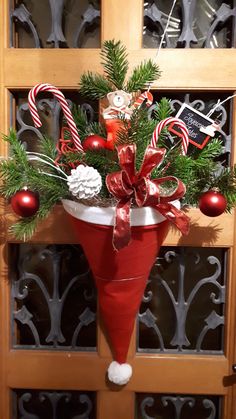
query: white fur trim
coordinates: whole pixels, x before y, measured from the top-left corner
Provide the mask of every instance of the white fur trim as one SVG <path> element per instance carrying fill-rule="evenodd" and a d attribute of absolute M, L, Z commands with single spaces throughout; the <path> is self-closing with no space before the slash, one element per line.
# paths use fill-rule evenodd
<path fill-rule="evenodd" d="M 118 362 L 114 361 L 109 365 L 108 372 L 108 377 L 110 381 L 118 385 L 124 385 L 128 383 L 132 375 L 132 366 L 126 363 L 120 364 Z"/>
<path fill-rule="evenodd" d="M 61 200 L 65 210 L 71 215 L 76 218 L 90 223 L 110 226 L 114 225 L 115 207 L 94 207 L 86 206 L 78 202 L 70 200 L 65 199 Z M 131 226 L 154 225 L 162 222 L 166 219 L 159 212 L 154 209 L 150 207 L 144 207 L 140 208 L 131 208 Z M 180 209 L 180 202 L 178 200 L 170 202 L 177 208 Z"/>

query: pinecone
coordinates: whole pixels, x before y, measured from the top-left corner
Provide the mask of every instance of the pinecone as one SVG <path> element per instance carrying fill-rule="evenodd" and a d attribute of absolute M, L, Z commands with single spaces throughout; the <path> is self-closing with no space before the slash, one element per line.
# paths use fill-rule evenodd
<path fill-rule="evenodd" d="M 102 181 L 101 176 L 97 170 L 89 166 L 85 166 L 81 164 L 75 169 L 71 169 L 71 175 L 67 177 L 67 182 L 69 189 L 73 196 L 77 197 L 79 199 L 85 199 L 92 198 L 100 192 L 102 185 Z"/>

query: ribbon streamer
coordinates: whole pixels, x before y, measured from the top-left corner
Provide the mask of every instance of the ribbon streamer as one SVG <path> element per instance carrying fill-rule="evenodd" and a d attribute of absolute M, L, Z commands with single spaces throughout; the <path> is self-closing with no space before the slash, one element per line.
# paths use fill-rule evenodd
<path fill-rule="evenodd" d="M 175 224 L 178 229 L 184 234 L 187 234 L 189 230 L 189 218 L 181 211 L 174 207 L 171 201 L 182 198 L 185 193 L 185 186 L 180 180 L 173 176 L 169 176 L 151 180 L 150 176 L 153 169 L 161 164 L 164 158 L 166 149 L 158 149 L 151 146 L 147 147 L 140 170 L 136 174 L 135 169 L 136 145 L 117 146 L 118 157 L 121 171 L 108 174 L 106 178 L 106 184 L 109 191 L 118 201 L 116 208 L 116 213 L 113 234 L 113 246 L 117 251 L 128 245 L 131 239 L 130 213 L 131 205 L 134 201 L 138 207 L 149 206 L 161 213 L 166 219 Z M 161 185 L 169 181 L 175 182 L 176 186 L 174 190 L 168 194 L 164 194 Z"/>

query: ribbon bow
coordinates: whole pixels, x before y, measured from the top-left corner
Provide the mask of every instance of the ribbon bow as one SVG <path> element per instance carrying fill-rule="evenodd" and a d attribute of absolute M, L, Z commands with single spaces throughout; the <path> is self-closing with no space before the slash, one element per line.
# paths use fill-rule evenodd
<path fill-rule="evenodd" d="M 132 202 L 136 203 L 138 207 L 149 206 L 155 209 L 176 226 L 183 234 L 187 234 L 189 230 L 189 219 L 183 212 L 179 210 L 170 202 L 183 197 L 186 190 L 185 185 L 177 178 L 173 176 L 168 176 L 156 179 L 150 179 L 151 172 L 162 163 L 166 150 L 164 149 L 148 146 L 146 150 L 140 170 L 136 173 L 135 169 L 136 145 L 117 146 L 118 157 L 121 171 L 108 174 L 106 178 L 106 184 L 109 191 L 112 195 L 118 199 L 116 210 L 115 221 L 113 235 L 113 244 L 115 249 L 119 250 L 129 244 L 131 238 L 130 215 L 130 210 Z M 167 181 L 176 182 L 176 188 L 167 195 L 160 186 Z"/>

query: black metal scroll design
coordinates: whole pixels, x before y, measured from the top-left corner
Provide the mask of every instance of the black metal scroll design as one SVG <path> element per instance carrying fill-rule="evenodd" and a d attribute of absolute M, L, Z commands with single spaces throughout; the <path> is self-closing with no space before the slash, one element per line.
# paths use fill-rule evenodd
<path fill-rule="evenodd" d="M 76 396 L 69 392 L 42 391 L 33 394 L 29 392 L 22 394 L 18 400 L 18 409 L 21 416 L 19 417 L 22 419 L 45 419 L 41 414 L 37 415 L 37 410 L 36 403 L 40 402 L 39 403 L 41 408 L 40 410 L 44 410 L 43 406 L 46 400 L 49 402 L 51 413 L 51 419 L 58 419 L 59 407 L 59 403 L 61 407 L 61 402 L 68 406 L 68 419 L 89 419 L 92 409 L 92 402 L 87 394 L 81 394 Z M 75 415 L 70 415 L 70 403 L 72 400 L 73 397 L 73 407 L 77 401 L 78 409 L 82 405 L 85 411 L 81 414 Z M 34 408 L 36 409 L 36 414 L 32 414 L 26 409 L 29 408 L 31 403 L 31 409 Z M 44 413 L 48 414 L 48 408 Z"/>
<path fill-rule="evenodd" d="M 52 120 L 52 125 L 51 137 L 57 141 L 58 141 L 59 137 L 60 129 L 60 120 L 61 108 L 60 104 L 57 100 L 53 99 L 42 99 L 37 102 L 37 106 L 40 112 L 46 114 L 50 113 Z M 26 131 L 30 131 L 34 133 L 39 139 L 43 137 L 43 135 L 40 130 L 29 124 L 25 122 L 25 117 L 29 112 L 29 106 L 27 102 L 23 103 L 18 107 L 16 117 L 17 122 L 20 128 L 17 133 L 19 139 Z M 72 108 L 72 104 L 71 100 L 67 100 L 69 107 Z M 33 125 L 33 120 L 32 123 Z"/>
<path fill-rule="evenodd" d="M 215 115 L 217 115 L 217 119 L 219 122 L 220 128 L 218 132 L 219 134 L 222 139 L 224 146 L 224 152 L 226 152 L 230 153 L 231 151 L 231 131 L 228 135 L 224 128 L 228 120 L 229 116 L 224 104 L 220 105 L 217 109 L 217 113 L 211 116 L 214 120 Z M 174 112 L 176 112 L 180 106 L 184 103 L 185 103 L 205 114 L 209 111 L 207 104 L 207 103 L 200 99 L 196 99 L 192 101 L 190 99 L 190 95 L 188 92 L 184 97 L 184 101 L 176 100 L 178 99 L 171 100 L 171 107 Z M 215 106 L 216 102 L 215 100 L 215 103 L 211 105 L 211 109 Z"/>
<path fill-rule="evenodd" d="M 180 36 L 178 40 L 179 43 L 183 44 L 186 48 L 190 47 L 191 43 L 196 43 L 196 45 L 198 41 L 195 35 L 193 30 L 194 18 L 194 14 L 197 0 L 182 0 L 183 20 L 182 30 Z"/>
<path fill-rule="evenodd" d="M 184 396 L 163 396 L 159 398 L 160 405 L 159 407 L 164 413 L 165 409 L 168 405 L 172 405 L 174 409 L 174 415 L 173 419 L 180 419 L 187 416 L 182 416 L 183 412 L 183 408 L 187 405 L 188 407 L 192 409 L 192 413 L 197 413 L 196 402 L 198 399 L 198 397 L 190 396 L 192 397 Z M 205 398 L 201 398 L 201 405 L 205 408 L 206 412 L 204 412 L 204 418 L 208 419 L 217 419 L 216 412 L 216 407 L 212 400 Z M 147 408 L 152 408 L 155 403 L 154 397 L 145 397 L 141 403 L 141 409 L 142 419 L 156 419 L 153 417 L 148 415 L 146 411 Z M 210 415 L 206 418 L 205 414 L 208 414 L 208 411 Z M 199 419 L 203 418 L 203 416 L 199 417 L 198 415 Z M 210 408 L 210 413 L 209 410 Z"/>
<path fill-rule="evenodd" d="M 170 303 L 174 311 L 176 320 L 175 325 L 175 331 L 169 345 L 176 349 L 166 349 L 163 336 L 160 329 L 156 323 L 157 319 L 149 308 L 144 312 L 139 314 L 139 321 L 152 330 L 157 337 L 159 342 L 158 349 L 155 349 L 155 352 L 183 352 L 198 353 L 207 352 L 222 353 L 222 351 L 206 351 L 202 350 L 202 343 L 209 330 L 214 330 L 224 324 L 224 316 L 218 314 L 214 309 L 204 320 L 205 324 L 196 340 L 196 348 L 191 350 L 186 349 L 191 345 L 186 332 L 186 323 L 189 311 L 193 302 L 199 291 L 202 287 L 210 284 L 215 286 L 218 293 L 217 297 L 215 293 L 210 293 L 210 298 L 211 302 L 217 305 L 225 303 L 225 286 L 220 284 L 218 280 L 221 274 L 221 265 L 219 260 L 214 256 L 209 256 L 206 262 L 215 267 L 215 272 L 210 276 L 200 279 L 192 289 L 187 298 L 185 296 L 184 287 L 186 271 L 186 257 L 183 247 L 178 255 L 175 251 L 167 251 L 164 256 L 164 260 L 170 265 L 174 259 L 177 265 L 176 271 L 178 287 L 178 294 L 176 299 L 166 280 L 162 278 L 161 274 L 155 272 L 155 279 L 164 289 L 167 294 Z M 195 265 L 199 265 L 200 257 L 196 253 L 195 258 Z"/>
<path fill-rule="evenodd" d="M 213 120 L 216 116 L 220 126 L 218 133 L 224 145 L 223 153 L 231 153 L 231 130 L 229 130 L 229 133 L 226 132 L 225 127 L 228 122 L 229 114 L 224 104 L 217 107 L 217 112 L 212 115 L 211 117 Z M 208 111 L 215 106 L 217 102 L 215 99 L 213 104 L 212 102 L 210 109 L 209 106 L 208 101 L 204 101 L 199 98 L 192 100 L 190 95 L 192 94 L 186 93 L 182 99 L 170 99 L 170 103 L 173 114 L 176 114 L 179 109 L 182 105 L 184 103 L 196 109 L 206 115 L 207 115 Z M 156 106 L 156 103 L 149 108 L 149 114 L 151 118 L 152 113 Z M 169 137 L 171 141 L 171 136 L 169 133 Z"/>
<path fill-rule="evenodd" d="M 42 99 L 37 102 L 37 107 L 44 117 L 48 118 L 49 117 L 51 118 L 50 129 L 50 136 L 57 142 L 59 138 L 60 134 L 60 122 L 61 108 L 60 104 L 57 100 L 53 99 Z M 18 126 L 17 134 L 18 138 L 24 140 L 24 135 L 27 131 L 32 132 L 35 139 L 40 139 L 44 136 L 41 131 L 33 126 L 33 120 L 32 125 L 28 123 L 29 110 L 29 106 L 27 102 L 24 102 L 19 105 L 17 109 L 16 118 Z M 91 105 L 87 103 L 80 104 L 82 110 L 86 115 L 88 123 L 93 122 L 94 118 L 94 111 Z M 67 102 L 71 110 L 73 105 L 71 100 L 67 98 Z"/>
<path fill-rule="evenodd" d="M 231 44 L 233 48 L 235 46 L 236 36 L 236 7 L 231 8 L 228 4 L 223 3 L 219 6 L 218 10 L 212 3 L 207 0 L 202 1 L 200 7 L 202 15 L 202 22 L 200 26 L 197 10 L 197 4 L 199 7 L 197 0 L 182 0 L 177 3 L 177 8 L 181 17 L 182 18 L 171 17 L 164 41 L 163 47 L 178 47 L 190 48 L 195 44 L 207 48 L 215 48 L 219 47 L 217 39 L 217 28 L 225 25 L 230 18 L 233 18 Z M 159 43 L 160 37 L 163 32 L 166 25 L 167 18 L 167 14 L 162 11 L 156 4 L 155 1 L 150 1 L 145 3 L 144 12 L 144 33 L 150 33 L 152 38 L 156 38 L 157 44 Z M 162 31 L 157 31 L 159 27 Z"/>
<path fill-rule="evenodd" d="M 55 48 L 68 47 L 68 43 L 65 32 L 63 31 L 64 21 L 69 17 L 65 9 L 65 0 L 48 0 L 51 17 L 51 28 L 50 33 L 46 40 L 46 42 Z M 95 0 L 90 2 L 81 17 L 82 21 L 77 27 L 73 36 L 72 47 L 77 48 L 82 46 L 82 34 L 91 28 L 99 26 L 101 13 L 99 9 L 99 2 Z M 10 17 L 18 24 L 22 26 L 25 31 L 29 29 L 32 34 L 35 48 L 40 48 L 44 45 L 44 40 L 40 39 L 40 36 L 32 19 L 32 15 L 25 5 L 22 3 L 13 10 Z M 49 11 L 45 9 L 45 13 L 49 13 Z M 76 18 L 76 14 L 73 17 L 74 20 Z M 10 45 L 13 46 L 13 41 Z"/>
<path fill-rule="evenodd" d="M 101 13 L 99 9 L 91 2 L 86 10 L 83 14 L 82 17 L 82 21 L 81 23 L 78 27 L 75 33 L 73 44 L 73 47 L 76 48 L 81 47 L 82 41 L 82 35 L 84 31 L 90 27 L 95 24 L 98 25 L 100 21 Z"/>
<path fill-rule="evenodd" d="M 229 5 L 222 3 L 219 9 L 216 11 L 214 19 L 208 31 L 206 39 L 205 46 L 207 48 L 211 48 L 213 44 L 212 38 L 219 24 L 223 24 L 226 23 L 229 18 L 233 18 L 233 23 L 232 28 L 233 26 L 232 46 L 235 46 L 236 38 L 236 7 L 235 7 L 231 9 Z"/>
<path fill-rule="evenodd" d="M 34 41 L 35 45 L 35 48 L 40 48 L 41 46 L 40 38 L 35 26 L 32 21 L 30 12 L 29 11 L 23 3 L 18 6 L 15 9 L 11 14 L 11 18 L 17 23 L 21 24 L 25 28 L 29 28 L 33 36 Z"/>
<path fill-rule="evenodd" d="M 27 326 L 31 332 L 34 339 L 34 345 L 26 345 L 27 347 L 32 346 L 32 348 L 39 348 L 53 345 L 54 348 L 60 349 L 65 340 L 62 330 L 62 314 L 65 303 L 69 293 L 75 284 L 83 285 L 84 293 L 83 292 L 84 302 L 96 299 L 94 287 L 91 288 L 91 283 L 89 280 L 89 268 L 84 269 L 83 272 L 72 277 L 62 292 L 59 291 L 60 287 L 60 278 L 61 274 L 60 269 L 62 263 L 65 258 L 70 261 L 71 257 L 71 253 L 69 249 L 58 250 L 57 245 L 52 245 L 38 252 L 38 260 L 42 265 L 48 261 L 50 262 L 52 268 L 53 288 L 50 296 L 44 280 L 45 279 L 34 273 L 27 271 L 26 267 L 32 260 L 34 252 L 30 252 L 19 259 L 18 268 L 19 278 L 12 283 L 12 296 L 14 301 L 21 302 L 20 308 L 13 312 L 14 319 L 22 324 Z M 47 306 L 50 323 L 50 329 L 46 337 L 45 342 L 41 342 L 40 335 L 34 321 L 34 316 L 27 307 L 27 303 L 23 302 L 30 298 L 30 285 L 33 284 L 40 289 L 43 299 Z M 78 317 L 78 323 L 74 331 L 69 347 L 72 349 L 80 349 L 79 338 L 81 330 L 96 321 L 96 314 L 87 306 Z M 78 253 L 78 258 L 77 262 L 79 267 L 80 261 L 84 264 L 82 253 Z M 38 300 L 36 304 L 41 304 Z M 25 345 L 20 345 L 21 348 Z M 18 345 L 13 346 L 18 347 Z"/>
<path fill-rule="evenodd" d="M 62 43 L 66 43 L 66 39 L 63 33 L 62 26 L 63 9 L 64 5 L 64 0 L 49 0 L 50 7 L 51 11 L 51 32 L 47 40 L 48 43 L 54 43 L 54 48 L 59 48 L 61 42 Z"/>

